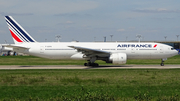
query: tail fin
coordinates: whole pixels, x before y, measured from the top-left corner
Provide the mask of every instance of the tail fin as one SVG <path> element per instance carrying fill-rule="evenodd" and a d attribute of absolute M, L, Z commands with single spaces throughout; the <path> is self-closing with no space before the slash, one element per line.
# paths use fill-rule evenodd
<path fill-rule="evenodd" d="M 28 42 L 36 42 L 25 30 L 20 26 L 22 25 L 20 25 L 10 16 L 5 16 L 5 19 L 7 23 L 9 29 L 15 43 L 15 44 L 19 43 Z"/>

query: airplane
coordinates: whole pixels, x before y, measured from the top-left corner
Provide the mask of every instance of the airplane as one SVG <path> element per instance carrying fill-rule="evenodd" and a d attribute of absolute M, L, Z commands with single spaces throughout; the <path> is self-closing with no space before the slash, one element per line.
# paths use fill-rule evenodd
<path fill-rule="evenodd" d="M 38 42 L 31 37 L 24 29 L 21 25 L 20 25 L 10 16 L 5 16 L 5 19 L 13 39 L 15 44 L 4 45 L 6 46 L 4 47 L 9 47 L 13 49 L 13 51 L 14 51 L 27 54 L 34 56 L 45 58 L 54 59 L 83 59 L 88 61 L 83 65 L 86 66 L 99 66 L 99 64 L 94 62 L 97 60 L 101 60 L 107 62 L 105 63 L 122 64 L 126 64 L 127 59 L 161 59 L 161 66 L 164 66 L 164 61 L 168 58 L 176 55 L 179 53 L 173 47 L 163 44 L 159 43 L 147 42 L 140 43 L 142 42 Z"/>
<path fill-rule="evenodd" d="M 4 46 L 8 44 L 0 44 L 0 56 L 3 52 L 7 52 L 8 54 L 6 55 L 10 55 L 10 52 L 13 52 L 13 50 L 12 48 L 4 47 Z M 15 53 L 13 53 L 13 54 L 14 54 Z"/>

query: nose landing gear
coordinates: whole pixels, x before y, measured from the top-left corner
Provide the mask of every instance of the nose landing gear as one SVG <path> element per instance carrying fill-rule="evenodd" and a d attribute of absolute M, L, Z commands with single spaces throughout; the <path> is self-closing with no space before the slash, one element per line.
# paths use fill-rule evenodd
<path fill-rule="evenodd" d="M 162 59 L 161 60 L 161 64 L 159 65 L 164 66 L 164 61 L 168 59 L 166 58 Z"/>
<path fill-rule="evenodd" d="M 164 66 L 164 62 L 163 64 L 164 61 L 161 61 L 163 62 L 159 65 Z"/>

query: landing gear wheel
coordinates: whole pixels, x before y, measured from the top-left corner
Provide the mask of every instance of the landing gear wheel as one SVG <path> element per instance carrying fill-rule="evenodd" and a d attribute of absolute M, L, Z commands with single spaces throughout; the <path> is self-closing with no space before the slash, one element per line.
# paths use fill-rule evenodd
<path fill-rule="evenodd" d="M 100 65 L 96 63 L 95 62 L 95 67 L 98 67 Z"/>
<path fill-rule="evenodd" d="M 164 63 L 159 64 L 162 66 L 164 66 Z"/>
<path fill-rule="evenodd" d="M 92 65 L 90 66 L 97 67 L 100 65 L 96 63 L 92 63 Z"/>
<path fill-rule="evenodd" d="M 87 66 L 87 63 L 84 63 L 84 66 Z"/>
<path fill-rule="evenodd" d="M 164 66 L 164 61 L 165 59 L 161 59 L 161 64 L 159 65 Z M 166 60 L 167 60 L 168 59 L 166 59 Z"/>
<path fill-rule="evenodd" d="M 99 64 L 96 64 L 96 67 L 99 67 Z"/>
<path fill-rule="evenodd" d="M 84 66 L 91 66 L 93 64 L 91 63 L 84 63 Z"/>
<path fill-rule="evenodd" d="M 88 64 L 87 62 L 87 66 L 92 66 L 92 63 L 89 62 Z"/>
<path fill-rule="evenodd" d="M 96 63 L 84 63 L 84 66 L 89 66 L 98 67 L 100 65 Z"/>

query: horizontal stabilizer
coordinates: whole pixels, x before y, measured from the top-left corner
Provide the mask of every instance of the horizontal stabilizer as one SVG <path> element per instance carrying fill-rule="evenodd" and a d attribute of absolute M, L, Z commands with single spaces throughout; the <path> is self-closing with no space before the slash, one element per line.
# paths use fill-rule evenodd
<path fill-rule="evenodd" d="M 5 47 L 12 48 L 25 49 L 31 49 L 29 48 L 20 46 L 12 45 L 8 44 L 10 45 L 2 45 Z"/>

